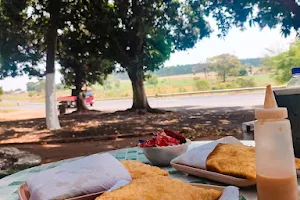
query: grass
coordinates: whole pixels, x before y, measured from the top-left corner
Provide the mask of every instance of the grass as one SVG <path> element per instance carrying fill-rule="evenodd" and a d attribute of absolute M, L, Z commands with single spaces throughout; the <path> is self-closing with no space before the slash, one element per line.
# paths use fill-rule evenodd
<path fill-rule="evenodd" d="M 0 102 L 0 107 L 16 107 L 17 105 L 16 104 L 4 103 Z"/>
<path fill-rule="evenodd" d="M 0 113 L 10 113 L 18 111 L 17 109 L 0 109 Z"/>
<path fill-rule="evenodd" d="M 150 85 L 145 82 L 145 87 L 147 95 L 166 94 L 184 92 L 190 92 L 195 91 L 195 87 L 194 78 L 202 79 L 206 79 L 204 73 L 199 73 L 197 74 L 191 74 L 174 76 L 164 77 L 159 77 L 158 79 L 159 81 L 157 85 Z M 120 81 L 118 89 L 115 84 L 111 84 L 111 87 L 104 87 L 100 85 L 96 85 L 92 86 L 94 90 L 94 94 L 97 99 L 114 98 L 131 97 L 132 93 L 131 83 L 128 79 L 124 81 Z M 262 74 L 258 75 L 239 77 L 228 77 L 227 79 L 228 83 L 233 82 L 238 78 L 248 79 L 252 79 L 257 87 L 261 86 L 265 86 L 268 84 L 276 85 L 276 82 L 272 79 L 271 74 Z M 44 102 L 44 94 L 34 95 L 29 97 L 27 93 L 19 94 L 4 95 L 2 99 L 18 101 L 23 101 Z M 206 77 L 212 88 L 217 88 L 218 84 L 223 84 L 221 80 L 217 78 L 216 74 L 211 73 Z M 64 89 L 62 90 L 58 90 L 56 96 L 67 96 L 71 95 L 71 89 Z"/>

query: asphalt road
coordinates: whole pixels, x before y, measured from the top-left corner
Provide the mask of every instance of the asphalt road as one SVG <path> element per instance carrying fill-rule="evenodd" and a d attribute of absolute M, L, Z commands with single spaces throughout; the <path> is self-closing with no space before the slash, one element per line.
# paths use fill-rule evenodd
<path fill-rule="evenodd" d="M 151 107 L 156 108 L 167 108 L 175 110 L 182 109 L 191 109 L 225 107 L 239 107 L 250 108 L 262 105 L 264 100 L 264 93 L 249 93 L 247 94 L 235 94 L 225 95 L 203 96 L 189 96 L 181 97 L 159 98 L 149 98 L 149 103 Z M 130 108 L 132 104 L 132 100 L 111 100 L 107 101 L 97 101 L 92 108 L 96 110 L 106 111 L 110 111 L 123 110 Z M 41 103 L 21 102 L 17 109 L 34 110 L 45 110 L 45 105 Z M 12 103 L 17 104 L 17 102 L 9 101 L 4 101 L 4 103 Z M 4 108 L 0 107 L 2 109 Z"/>

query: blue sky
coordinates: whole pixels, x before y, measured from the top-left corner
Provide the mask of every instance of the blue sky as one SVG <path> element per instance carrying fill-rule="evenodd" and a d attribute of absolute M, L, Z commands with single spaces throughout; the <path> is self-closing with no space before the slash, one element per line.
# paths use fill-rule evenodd
<path fill-rule="evenodd" d="M 247 27 L 246 31 L 241 31 L 236 28 L 231 29 L 226 37 L 222 39 L 217 37 L 217 32 L 213 33 L 210 38 L 206 38 L 198 42 L 193 49 L 190 49 L 186 51 L 173 53 L 170 58 L 165 64 L 166 66 L 186 64 L 192 64 L 206 61 L 210 57 L 225 53 L 229 53 L 235 55 L 239 58 L 246 58 L 265 57 L 269 52 L 265 49 L 270 49 L 276 52 L 280 52 L 284 51 L 288 49 L 290 43 L 294 41 L 297 33 L 293 32 L 289 37 L 283 37 L 280 32 L 280 28 L 272 29 L 265 28 L 261 30 L 257 27 Z M 0 85 L 4 90 L 19 89 L 26 90 L 26 83 L 31 80 L 26 76 L 15 78 L 7 78 L 3 80 L 0 80 Z M 61 75 L 58 72 L 56 75 L 56 81 L 60 82 Z M 215 24 L 212 24 L 212 27 L 215 28 Z M 31 79 L 34 81 L 37 79 Z"/>

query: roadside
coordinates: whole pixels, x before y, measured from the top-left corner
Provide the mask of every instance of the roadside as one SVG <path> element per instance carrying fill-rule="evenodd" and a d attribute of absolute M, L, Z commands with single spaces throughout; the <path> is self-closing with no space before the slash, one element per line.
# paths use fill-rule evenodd
<path fill-rule="evenodd" d="M 44 163 L 78 156 L 87 155 L 98 152 L 136 146 L 138 139 L 142 139 L 151 138 L 151 134 L 167 128 L 177 132 L 184 131 L 184 135 L 188 138 L 195 140 L 214 139 L 231 135 L 241 139 L 243 138 L 241 127 L 243 122 L 254 120 L 253 109 L 247 109 L 240 107 L 234 107 L 230 108 L 224 107 L 206 109 L 202 109 L 190 107 L 185 107 L 178 111 L 168 112 L 165 114 L 151 114 L 147 113 L 141 114 L 133 112 L 120 112 L 112 113 L 92 112 L 84 114 L 73 114 L 60 117 L 62 129 L 58 131 L 49 131 L 45 129 L 45 121 L 43 118 L 0 122 L 0 140 L 1 146 L 11 146 L 34 153 L 41 155 Z M 28 143 L 26 144 L 15 144 L 17 143 Z"/>
<path fill-rule="evenodd" d="M 42 164 L 44 164 L 70 158 L 78 157 L 82 156 L 86 156 L 97 153 L 102 152 L 114 150 L 122 148 L 128 148 L 137 146 L 138 140 L 140 139 L 144 140 L 149 139 L 149 136 L 143 136 L 145 137 L 132 138 L 128 138 L 112 140 L 104 141 L 89 141 L 73 143 L 67 143 L 45 144 L 29 144 L 9 145 L 9 147 L 15 147 L 21 150 L 27 151 L 34 154 L 41 156 L 42 160 Z M 213 140 L 221 138 L 222 136 L 210 136 L 201 138 L 201 140 Z"/>

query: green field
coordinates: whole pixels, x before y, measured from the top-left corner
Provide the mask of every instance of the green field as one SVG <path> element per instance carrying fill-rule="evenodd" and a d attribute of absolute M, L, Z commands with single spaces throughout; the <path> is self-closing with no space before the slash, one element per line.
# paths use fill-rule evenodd
<path fill-rule="evenodd" d="M 236 84 L 236 80 L 239 78 L 246 82 L 244 87 L 254 87 L 265 86 L 268 84 L 276 85 L 276 82 L 272 78 L 270 74 L 264 74 L 248 76 L 238 77 L 228 77 L 226 83 L 222 83 L 222 82 L 214 73 L 210 73 L 207 77 L 202 73 L 197 74 L 193 74 L 183 75 L 164 77 L 159 77 L 156 85 L 150 84 L 146 81 L 145 86 L 147 95 L 167 94 L 185 92 L 200 91 L 201 89 L 197 89 L 196 84 L 196 80 L 208 82 L 209 86 L 206 90 L 217 89 L 226 89 L 239 88 L 242 87 Z M 116 80 L 116 78 L 114 78 L 109 85 L 96 85 L 92 86 L 96 99 L 117 98 L 132 97 L 132 92 L 131 83 L 129 80 L 123 81 Z M 33 101 L 40 102 L 44 101 L 44 94 L 38 94 L 30 95 L 30 98 L 27 92 L 22 94 L 18 94 L 4 95 L 2 99 L 21 101 Z M 62 96 L 71 95 L 71 90 L 69 89 L 57 90 L 57 97 Z M 251 85 L 247 86 L 246 80 L 253 80 Z"/>

